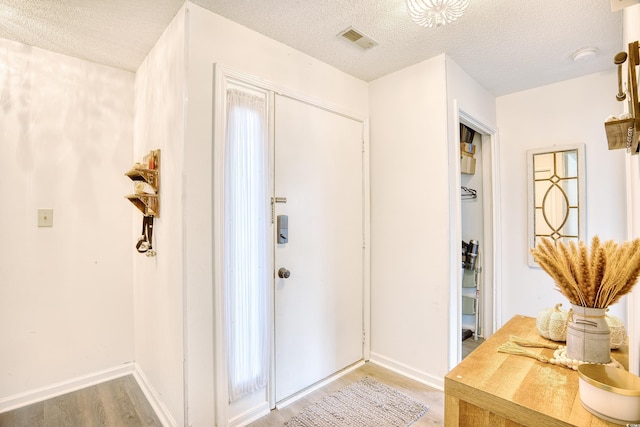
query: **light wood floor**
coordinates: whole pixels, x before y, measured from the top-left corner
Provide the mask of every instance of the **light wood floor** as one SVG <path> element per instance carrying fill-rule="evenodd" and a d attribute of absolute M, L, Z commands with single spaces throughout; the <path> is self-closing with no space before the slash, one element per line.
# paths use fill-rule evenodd
<path fill-rule="evenodd" d="M 328 395 L 367 376 L 379 382 L 395 388 L 419 401 L 430 406 L 428 412 L 411 427 L 440 426 L 444 425 L 444 393 L 423 384 L 395 373 L 372 363 L 366 363 L 365 365 L 349 373 L 316 391 L 300 399 L 281 409 L 275 409 L 268 415 L 251 424 L 250 427 L 264 427 L 281 426 L 290 418 L 303 410 L 307 407 L 321 400 Z"/>
<path fill-rule="evenodd" d="M 483 338 L 478 338 L 478 340 L 474 340 L 473 337 L 467 339 L 462 342 L 462 356 L 463 360 L 466 357 L 474 350 L 485 341 Z"/>
<path fill-rule="evenodd" d="M 113 380 L 11 411 L 0 414 L 0 427 L 61 427 L 132 426 L 162 426 L 132 375 L 123 377 Z"/>
<path fill-rule="evenodd" d="M 161 427 L 162 425 L 133 377 L 131 375 L 123 377 L 11 411 L 0 414 L 0 427 L 69 427 L 124 426 L 139 427 L 146 426 Z M 373 363 L 366 364 L 331 383 L 283 408 L 274 410 L 268 415 L 251 424 L 252 427 L 264 427 L 281 426 L 291 417 L 330 394 L 367 376 L 395 388 L 412 397 L 430 406 L 428 412 L 411 427 L 439 426 L 444 425 L 444 396 L 442 392 L 388 370 Z M 469 338 L 462 343 L 464 358 L 485 340 Z"/>

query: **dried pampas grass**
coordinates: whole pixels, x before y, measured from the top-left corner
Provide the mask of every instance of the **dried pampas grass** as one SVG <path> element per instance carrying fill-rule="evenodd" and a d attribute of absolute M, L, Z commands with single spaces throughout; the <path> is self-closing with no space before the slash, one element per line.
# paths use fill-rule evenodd
<path fill-rule="evenodd" d="M 566 244 L 559 241 L 555 245 L 551 239 L 543 239 L 531 252 L 535 260 L 552 278 L 555 282 L 557 289 L 573 304 L 586 307 L 605 308 L 615 303 L 624 295 L 630 292 L 637 281 L 640 273 L 640 238 L 620 244 L 611 241 L 601 243 L 599 238 L 595 235 L 590 248 L 582 241 Z"/>

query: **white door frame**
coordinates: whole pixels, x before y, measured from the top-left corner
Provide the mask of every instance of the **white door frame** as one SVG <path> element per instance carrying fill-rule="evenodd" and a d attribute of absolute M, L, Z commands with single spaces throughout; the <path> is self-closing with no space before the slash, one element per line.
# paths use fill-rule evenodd
<path fill-rule="evenodd" d="M 241 425 L 253 418 L 257 418 L 269 410 L 269 404 L 266 399 L 253 396 L 249 399 L 239 399 L 243 412 L 241 416 L 231 413 L 229 404 L 227 383 L 224 298 L 223 290 L 224 286 L 224 242 L 222 238 L 224 234 L 224 171 L 226 123 L 226 93 L 229 86 L 246 86 L 251 89 L 265 92 L 269 109 L 268 115 L 269 137 L 270 175 L 272 175 L 272 146 L 273 142 L 272 127 L 273 118 L 272 111 L 273 95 L 254 81 L 236 75 L 217 66 L 214 70 L 214 109 L 213 118 L 214 134 L 213 138 L 212 179 L 213 251 L 213 292 L 214 298 L 213 305 L 214 381 L 215 415 L 216 425 L 223 426 Z M 273 314 L 270 309 L 268 321 L 273 322 Z M 268 298 L 273 301 L 273 295 Z M 272 193 L 272 184 L 269 191 Z M 271 336 L 270 342 L 274 341 Z"/>
<path fill-rule="evenodd" d="M 213 203 L 212 209 L 213 219 L 213 287 L 214 375 L 215 417 L 217 426 L 240 425 L 248 423 L 258 418 L 275 405 L 274 380 L 274 348 L 273 329 L 271 339 L 271 361 L 269 387 L 269 407 L 261 406 L 251 409 L 250 407 L 242 417 L 233 420 L 229 419 L 226 363 L 224 333 L 224 301 L 222 292 L 224 280 L 223 242 L 221 238 L 224 228 L 222 220 L 224 195 L 223 178 L 224 151 L 226 112 L 226 88 L 229 81 L 239 84 L 246 84 L 259 89 L 276 93 L 349 118 L 362 123 L 363 129 L 363 238 L 364 242 L 363 279 L 363 326 L 365 333 L 363 348 L 364 361 L 370 357 L 370 229 L 370 187 L 369 164 L 369 119 L 335 104 L 310 97 L 304 94 L 248 74 L 236 71 L 219 64 L 214 64 L 213 76 L 214 80 L 213 145 L 212 173 Z M 273 105 L 271 100 L 270 107 L 270 145 L 273 141 Z M 271 306 L 273 307 L 274 296 L 272 289 Z M 274 326 L 272 310 L 270 323 Z"/>
<path fill-rule="evenodd" d="M 489 321 L 485 319 L 483 329 L 486 336 L 493 334 L 502 324 L 502 303 L 501 298 L 502 290 L 500 261 L 501 257 L 500 208 L 499 149 L 497 131 L 491 126 L 479 120 L 459 107 L 457 100 L 453 101 L 454 142 L 450 143 L 449 150 L 450 172 L 450 248 L 450 280 L 449 305 L 450 309 L 449 330 L 449 370 L 459 363 L 462 357 L 461 286 L 462 281 L 461 272 L 461 216 L 460 163 L 459 128 L 460 122 L 482 133 L 483 165 L 483 191 L 485 204 L 483 210 L 485 240 L 491 240 L 483 246 L 490 256 L 484 255 L 484 267 L 481 278 L 485 290 L 487 282 L 491 284 L 491 294 L 492 308 Z"/>
<path fill-rule="evenodd" d="M 627 153 L 625 156 L 626 188 L 627 196 L 627 239 L 632 240 L 640 237 L 640 221 L 637 220 L 637 214 L 640 209 L 640 189 L 638 185 L 638 178 L 640 175 L 640 158 Z M 637 284 L 629 296 L 625 296 L 627 303 L 627 321 L 629 338 L 628 342 L 629 354 L 628 365 L 630 372 L 640 376 L 640 328 L 638 325 L 640 322 L 640 315 L 636 312 L 640 307 L 640 288 Z"/>

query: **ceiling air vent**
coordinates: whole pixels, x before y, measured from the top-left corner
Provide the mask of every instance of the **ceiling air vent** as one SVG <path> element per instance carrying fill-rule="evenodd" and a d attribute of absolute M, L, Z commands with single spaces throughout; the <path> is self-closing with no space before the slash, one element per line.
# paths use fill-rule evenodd
<path fill-rule="evenodd" d="M 367 50 L 374 47 L 379 43 L 357 30 L 352 27 L 349 27 L 337 35 L 341 37 L 356 45 L 363 50 Z"/>

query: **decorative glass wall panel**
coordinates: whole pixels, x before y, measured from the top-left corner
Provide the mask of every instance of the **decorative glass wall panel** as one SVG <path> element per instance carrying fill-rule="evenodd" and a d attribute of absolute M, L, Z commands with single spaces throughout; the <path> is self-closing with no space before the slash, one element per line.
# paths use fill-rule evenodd
<path fill-rule="evenodd" d="M 529 248 L 534 247 L 541 239 L 548 238 L 554 241 L 575 242 L 584 237 L 585 232 L 584 209 L 584 148 L 581 146 L 555 147 L 551 149 L 533 150 L 528 152 L 529 210 Z M 530 265 L 536 265 L 530 254 L 529 261 Z"/>

